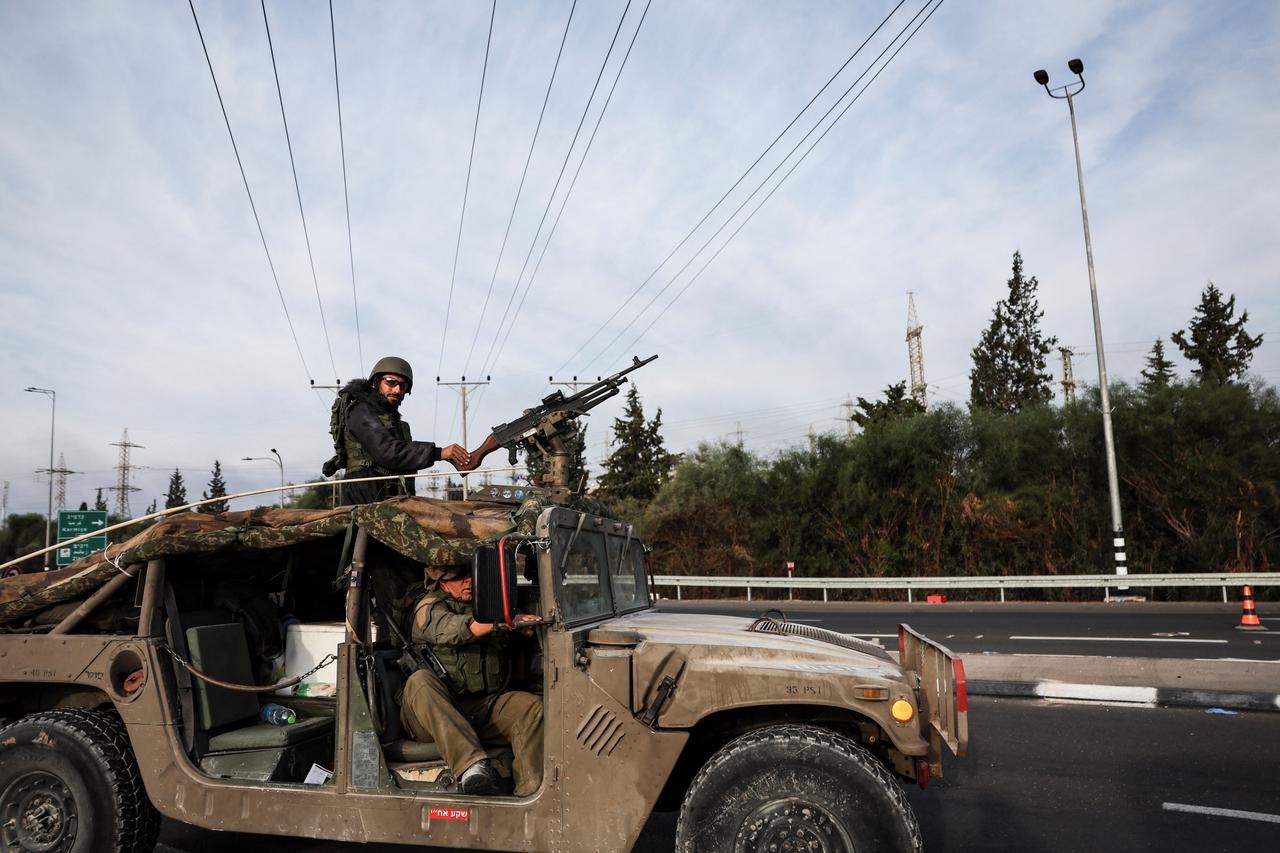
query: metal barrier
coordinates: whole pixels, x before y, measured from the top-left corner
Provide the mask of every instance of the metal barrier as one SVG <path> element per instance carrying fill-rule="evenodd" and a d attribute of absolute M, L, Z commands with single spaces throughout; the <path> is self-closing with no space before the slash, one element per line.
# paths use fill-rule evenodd
<path fill-rule="evenodd" d="M 748 602 L 752 599 L 752 589 L 822 589 L 824 602 L 828 600 L 829 591 L 835 589 L 883 590 L 905 590 L 908 602 L 913 602 L 915 590 L 980 589 L 999 589 L 1001 602 L 1005 602 L 1005 589 L 1095 588 L 1104 590 L 1104 599 L 1112 598 L 1112 590 L 1122 591 L 1131 588 L 1176 587 L 1221 587 L 1223 603 L 1229 602 L 1227 587 L 1280 585 L 1280 572 L 1224 573 L 1148 574 L 1039 575 L 872 578 L 858 577 L 828 578 L 655 576 L 654 583 L 657 587 L 675 587 L 677 599 L 682 599 L 684 588 L 745 588 Z"/>

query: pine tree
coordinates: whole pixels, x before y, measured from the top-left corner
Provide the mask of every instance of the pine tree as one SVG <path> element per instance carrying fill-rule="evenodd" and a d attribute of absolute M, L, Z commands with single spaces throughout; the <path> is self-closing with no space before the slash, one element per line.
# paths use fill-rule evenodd
<path fill-rule="evenodd" d="M 94 504 L 94 510 L 104 512 L 108 510 L 107 504 L 103 496 L 103 488 L 99 487 L 96 491 L 96 498 Z"/>
<path fill-rule="evenodd" d="M 1147 368 L 1140 372 L 1142 377 L 1140 384 L 1141 390 L 1148 391 L 1168 387 L 1175 377 L 1172 363 L 1166 358 L 1162 338 L 1157 338 L 1146 360 Z"/>
<path fill-rule="evenodd" d="M 144 514 L 149 515 L 153 514 L 157 512 L 157 500 L 153 499 L 151 503 L 146 509 Z"/>
<path fill-rule="evenodd" d="M 215 498 L 225 498 L 227 493 L 226 484 L 223 478 L 219 460 L 215 460 L 207 494 L 202 492 L 202 500 L 207 500 Z M 199 507 L 198 511 L 210 514 L 223 513 L 229 509 L 229 502 L 225 500 L 219 500 Z"/>
<path fill-rule="evenodd" d="M 974 365 L 970 374 L 971 388 L 970 401 L 972 406 L 1002 413 L 1016 412 L 1028 406 L 1047 404 L 1052 398 L 1052 374 L 1046 370 L 1046 356 L 1057 342 L 1057 337 L 1044 337 L 1039 325 L 1043 315 L 1037 300 L 1038 280 L 1033 276 L 1024 279 L 1021 253 L 1015 250 L 1012 263 L 1012 276 L 1008 281 L 1008 296 L 996 304 L 992 321 L 971 353 Z"/>
<path fill-rule="evenodd" d="M 606 501 L 629 500 L 644 502 L 650 501 L 669 477 L 675 458 L 665 450 L 660 432 L 661 426 L 661 409 L 651 421 L 646 421 L 635 384 L 629 388 L 622 417 L 615 419 L 611 443 L 615 448 L 604 464 L 605 470 L 600 479 L 600 497 Z"/>
<path fill-rule="evenodd" d="M 1251 360 L 1253 351 L 1261 345 L 1263 336 L 1251 337 L 1244 329 L 1249 313 L 1243 310 L 1238 320 L 1234 319 L 1235 299 L 1233 294 L 1224 304 L 1221 293 L 1211 280 L 1204 290 L 1188 329 L 1175 332 L 1170 337 L 1187 359 L 1199 365 L 1191 371 L 1204 383 L 1221 385 L 1243 377 Z"/>
<path fill-rule="evenodd" d="M 169 509 L 187 504 L 187 495 L 184 480 L 179 470 L 175 469 L 169 480 L 168 490 L 165 495 L 165 508 Z"/>
<path fill-rule="evenodd" d="M 850 419 L 860 427 L 865 428 L 871 423 L 893 420 L 912 416 L 926 412 L 925 407 L 907 393 L 905 380 L 885 387 L 885 401 L 871 402 L 860 396 L 857 399 L 857 410 L 850 415 Z"/>

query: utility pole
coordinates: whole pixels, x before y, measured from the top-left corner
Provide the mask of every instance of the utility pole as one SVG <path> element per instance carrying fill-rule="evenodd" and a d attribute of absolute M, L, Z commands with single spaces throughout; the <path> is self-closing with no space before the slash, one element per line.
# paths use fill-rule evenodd
<path fill-rule="evenodd" d="M 922 346 L 922 332 L 923 328 L 919 321 L 914 303 L 913 292 L 908 292 L 908 319 L 906 337 L 909 357 L 911 394 L 914 400 L 927 409 L 928 405 L 927 394 L 927 385 L 925 379 Z"/>
<path fill-rule="evenodd" d="M 1063 375 L 1062 384 L 1065 405 L 1074 405 L 1076 401 L 1076 384 L 1073 377 L 1073 371 L 1072 358 L 1075 352 L 1069 347 L 1060 347 L 1059 351 L 1061 355 L 1063 366 Z"/>
<path fill-rule="evenodd" d="M 736 447 L 740 450 L 744 447 L 744 432 L 742 428 L 741 421 L 737 421 L 737 428 L 735 432 L 736 440 Z"/>
<path fill-rule="evenodd" d="M 7 523 L 7 513 L 9 498 L 9 492 L 10 484 L 8 480 L 3 480 L 2 496 L 0 496 L 0 529 Z"/>
<path fill-rule="evenodd" d="M 1034 78 L 1052 98 L 1067 100 L 1070 116 L 1081 209 L 1094 328 L 1109 491 L 1113 538 L 1115 573 L 1120 576 L 1127 575 L 1126 551 L 1118 489 L 1118 477 L 1115 453 L 1108 382 L 1086 199 L 1073 98 L 1085 89 L 1082 61 L 1078 58 L 1068 61 L 1068 68 L 1079 79 L 1060 87 L 1050 89 L 1048 72 L 1042 69 L 1034 72 Z M 1117 590 L 1128 590 L 1127 586 L 1117 584 Z"/>
<path fill-rule="evenodd" d="M 116 492 L 116 514 L 122 521 L 132 517 L 129 501 L 129 493 L 141 490 L 137 487 L 130 485 L 130 475 L 132 468 L 130 461 L 130 450 L 134 448 L 142 449 L 143 446 L 130 441 L 126 427 L 119 442 L 109 444 L 120 448 L 119 461 L 116 467 L 117 473 L 117 485 L 108 489 Z"/>
<path fill-rule="evenodd" d="M 42 469 L 37 473 L 47 473 L 52 477 L 56 477 L 56 493 L 54 506 L 56 511 L 64 511 L 66 504 L 66 479 L 68 474 L 78 474 L 84 472 L 73 471 L 67 468 L 64 454 L 59 453 L 58 467 L 54 469 Z"/>
<path fill-rule="evenodd" d="M 46 571 L 52 568 L 53 552 L 48 550 L 52 540 L 53 510 L 53 474 L 49 473 L 49 487 L 44 550 L 46 550 L 44 566 Z M 47 389 L 30 386 L 24 389 L 27 392 L 40 393 L 50 398 L 51 406 L 49 469 L 51 473 L 53 469 L 55 424 L 56 420 L 56 391 L 52 389 Z"/>
<path fill-rule="evenodd" d="M 854 402 L 850 399 L 841 405 L 845 410 L 846 414 L 843 418 L 846 424 L 847 430 L 847 436 L 851 439 L 854 435 L 854 421 L 853 416 Z"/>
<path fill-rule="evenodd" d="M 460 382 L 442 382 L 437 376 L 437 386 L 453 387 L 461 396 L 462 442 L 464 448 L 469 448 L 467 415 L 468 409 L 468 393 L 471 388 L 489 385 L 491 376 L 486 376 L 485 380 L 481 381 L 477 380 L 467 381 L 463 375 Z M 467 473 L 462 473 L 463 494 L 465 498 L 467 483 Z"/>

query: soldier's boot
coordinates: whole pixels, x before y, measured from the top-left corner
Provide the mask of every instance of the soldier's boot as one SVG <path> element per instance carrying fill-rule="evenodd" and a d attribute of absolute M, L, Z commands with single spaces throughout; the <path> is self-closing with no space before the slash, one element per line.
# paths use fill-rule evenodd
<path fill-rule="evenodd" d="M 461 776 L 459 782 L 463 793 L 473 795 L 494 795 L 501 792 L 502 782 L 501 777 L 488 759 L 483 759 L 471 765 Z"/>

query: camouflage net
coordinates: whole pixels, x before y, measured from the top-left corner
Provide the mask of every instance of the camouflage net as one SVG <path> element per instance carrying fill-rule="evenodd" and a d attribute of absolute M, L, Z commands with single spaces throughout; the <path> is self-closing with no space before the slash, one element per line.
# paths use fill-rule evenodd
<path fill-rule="evenodd" d="M 269 508 L 213 514 L 184 512 L 163 519 L 123 543 L 114 544 L 61 570 L 0 580 L 0 624 L 10 623 L 56 604 L 85 597 L 120 571 L 163 556 L 276 549 L 345 534 L 353 523 L 376 540 L 423 565 L 468 565 L 477 545 L 513 532 L 532 535 L 538 514 L 549 505 L 543 496 L 534 494 L 513 511 L 510 506 L 468 501 L 449 501 L 420 497 L 399 497 L 377 503 L 326 510 L 302 510 Z"/>

